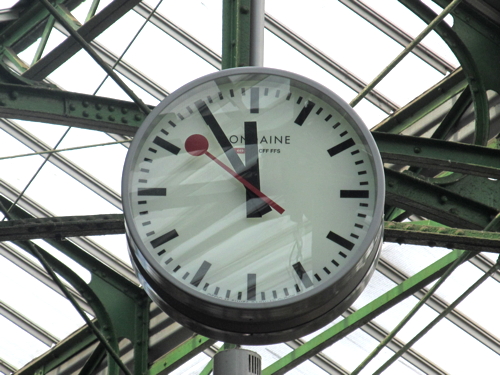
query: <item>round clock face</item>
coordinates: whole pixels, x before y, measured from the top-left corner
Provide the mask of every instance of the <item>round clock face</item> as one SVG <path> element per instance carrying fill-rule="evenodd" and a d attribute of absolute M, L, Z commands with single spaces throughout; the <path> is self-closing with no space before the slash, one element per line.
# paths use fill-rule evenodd
<path fill-rule="evenodd" d="M 285 331 L 304 325 L 319 328 L 309 322 L 318 318 L 332 320 L 332 311 L 352 293 L 358 295 L 372 270 L 380 246 L 384 187 L 381 161 L 369 131 L 349 107 L 332 93 L 311 81 L 290 73 L 264 68 L 241 68 L 219 72 L 192 82 L 167 98 L 147 119 L 135 137 L 126 160 L 123 181 L 124 211 L 133 261 L 156 302 L 175 317 L 195 329 L 201 318 L 202 333 L 227 339 L 228 334 L 212 333 L 227 330 L 238 336 L 267 335 L 284 319 L 292 322 L 277 329 Z M 293 320 L 286 316 L 294 312 Z"/>

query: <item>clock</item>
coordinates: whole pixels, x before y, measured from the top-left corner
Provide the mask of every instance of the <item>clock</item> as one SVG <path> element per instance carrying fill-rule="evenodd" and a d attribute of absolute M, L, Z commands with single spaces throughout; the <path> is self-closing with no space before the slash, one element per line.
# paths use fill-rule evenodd
<path fill-rule="evenodd" d="M 131 258 L 142 284 L 154 302 L 178 322 L 199 333 L 216 339 L 239 344 L 269 344 L 297 338 L 320 328 L 340 315 L 361 293 L 374 270 L 382 241 L 384 193 L 384 178 L 381 158 L 370 132 L 353 110 L 333 92 L 310 79 L 285 71 L 259 67 L 248 67 L 225 70 L 199 78 L 180 88 L 159 104 L 146 119 L 136 134 L 126 157 L 122 185 L 124 215 Z"/>

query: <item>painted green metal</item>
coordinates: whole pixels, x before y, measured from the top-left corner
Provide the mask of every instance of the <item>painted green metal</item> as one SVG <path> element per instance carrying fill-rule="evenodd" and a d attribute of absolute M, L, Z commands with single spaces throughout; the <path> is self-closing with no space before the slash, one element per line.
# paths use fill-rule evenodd
<path fill-rule="evenodd" d="M 178 347 L 157 360 L 153 363 L 149 369 L 148 375 L 156 375 L 163 371 L 170 372 L 197 354 L 204 350 L 216 341 L 200 335 L 197 335 L 192 338 Z"/>
<path fill-rule="evenodd" d="M 495 178 L 500 178 L 500 150 L 479 146 L 419 137 L 406 136 L 394 134 L 378 132 L 372 132 L 384 162 L 402 165 L 408 165 L 447 171 L 454 171 L 469 174 Z"/>
<path fill-rule="evenodd" d="M 387 345 L 406 324 L 420 309 L 426 302 L 436 291 L 454 270 L 468 258 L 470 254 L 462 253 L 460 257 L 456 259 L 453 263 L 432 287 L 427 292 L 424 297 L 420 299 L 417 303 L 411 310 L 381 342 L 377 346 L 361 363 L 350 375 L 358 375 L 374 357 Z"/>
<path fill-rule="evenodd" d="M 479 252 L 485 252 L 500 253 L 500 233 L 497 232 L 452 228 L 441 226 L 424 225 L 411 223 L 385 222 L 384 235 L 384 241 L 435 247 L 441 247 Z"/>
<path fill-rule="evenodd" d="M 452 192 L 446 189 L 411 176 L 387 169 L 385 170 L 386 184 L 386 204 L 398 207 L 451 227 L 474 229 L 480 230 L 487 226 L 492 219 L 497 215 L 498 210 Z"/>
<path fill-rule="evenodd" d="M 130 102 L 95 96 L 39 87 L 32 87 L 25 85 L 0 84 L 0 117 L 44 122 L 65 125 L 126 135 L 134 135 L 137 129 L 146 117 L 134 103 Z"/>
<path fill-rule="evenodd" d="M 250 66 L 250 52 L 251 34 L 250 30 L 251 24 L 250 14 L 251 10 L 251 0 L 223 0 L 223 26 L 222 49 L 222 69 L 226 69 L 235 67 Z"/>
<path fill-rule="evenodd" d="M 95 14 L 99 5 L 100 1 L 101 0 L 92 0 L 92 3 L 88 11 L 85 22 L 88 22 Z"/>
<path fill-rule="evenodd" d="M 367 322 L 371 320 L 426 285 L 440 277 L 446 270 L 463 252 L 456 250 L 447 255 L 409 278 L 402 283 L 363 307 L 341 321 L 274 363 L 262 371 L 262 375 L 272 375 L 284 374 L 291 369 L 349 334 Z"/>
<path fill-rule="evenodd" d="M 421 338 L 431 329 L 457 306 L 461 302 L 476 289 L 485 281 L 495 272 L 500 268 L 500 264 L 497 260 L 497 262 L 489 271 L 485 273 L 470 287 L 433 320 L 402 348 L 396 353 L 385 363 L 378 369 L 372 375 L 378 375 L 382 373 L 403 354 Z"/>
<path fill-rule="evenodd" d="M 63 25 L 63 26 L 80 45 L 92 58 L 115 82 L 138 106 L 145 114 L 149 114 L 150 110 L 134 92 L 102 59 L 92 48 L 82 36 L 75 30 L 70 22 L 63 16 L 60 13 L 48 0 L 39 0 L 48 10 L 57 21 Z"/>
<path fill-rule="evenodd" d="M 433 111 L 445 104 L 448 100 L 461 93 L 468 85 L 462 67 L 458 69 L 431 88 L 392 115 L 388 117 L 372 129 L 372 131 L 385 132 L 397 134 L 401 133 Z"/>
<path fill-rule="evenodd" d="M 412 40 L 398 56 L 380 73 L 373 80 L 373 81 L 366 86 L 350 103 L 352 107 L 356 106 L 377 84 L 399 64 L 413 49 L 417 45 L 454 9 L 455 9 L 462 0 L 454 0 L 448 4 L 438 16 L 434 18 L 416 38 Z"/>
<path fill-rule="evenodd" d="M 46 46 L 48 40 L 50 36 L 55 23 L 55 21 L 54 17 L 48 17 L 38 46 L 36 51 L 33 57 L 32 64 L 30 65 L 32 65 L 39 61 L 39 60 L 42 56 Z"/>
<path fill-rule="evenodd" d="M 459 96 L 457 100 L 452 107 L 441 123 L 432 135 L 431 138 L 436 139 L 445 139 L 450 132 L 453 127 L 458 123 L 460 119 L 472 102 L 472 98 L 470 89 L 466 88 Z"/>
<path fill-rule="evenodd" d="M 436 25 L 435 30 L 439 35 L 448 45 L 452 50 L 459 61 L 466 75 L 468 83 L 472 94 L 475 112 L 475 144 L 486 145 L 489 139 L 489 108 L 484 77 L 481 76 L 479 66 L 468 47 L 452 28 L 442 22 Z M 428 23 L 434 19 L 435 13 L 422 2 L 416 2 L 412 0 L 398 0 L 414 13 Z M 461 12 L 463 3 L 457 7 L 455 11 Z M 489 63 L 495 64 L 494 60 Z"/>

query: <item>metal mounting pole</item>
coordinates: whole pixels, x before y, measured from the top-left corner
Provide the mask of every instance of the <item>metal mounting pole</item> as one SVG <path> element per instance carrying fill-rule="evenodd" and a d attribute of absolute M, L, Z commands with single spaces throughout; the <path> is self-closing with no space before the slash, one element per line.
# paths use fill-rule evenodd
<path fill-rule="evenodd" d="M 259 354 L 249 350 L 238 348 L 219 351 L 214 357 L 213 375 L 261 375 L 261 358 Z"/>

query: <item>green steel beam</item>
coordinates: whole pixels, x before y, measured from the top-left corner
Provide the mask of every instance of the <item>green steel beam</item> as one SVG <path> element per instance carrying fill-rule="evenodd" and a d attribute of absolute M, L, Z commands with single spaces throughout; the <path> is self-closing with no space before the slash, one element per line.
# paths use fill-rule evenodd
<path fill-rule="evenodd" d="M 500 150 L 485 147 L 426 138 L 378 132 L 372 132 L 384 162 L 402 165 L 408 165 L 442 170 L 482 176 L 500 178 Z"/>
<path fill-rule="evenodd" d="M 145 117 L 135 103 L 108 98 L 39 87 L 32 87 L 25 85 L 0 84 L 0 117 L 43 122 L 77 127 L 131 136 L 133 136 Z"/>
<path fill-rule="evenodd" d="M 420 245 L 434 247 L 442 247 L 452 249 L 458 249 L 479 252 L 485 252 L 500 253 L 500 233 L 484 231 L 453 228 L 429 225 L 423 225 L 411 223 L 385 222 L 384 235 L 384 242 L 391 242 Z"/>
<path fill-rule="evenodd" d="M 414 177 L 387 169 L 385 169 L 386 185 L 386 204 L 397 207 L 422 216 L 448 226 L 480 230 L 487 226 L 497 214 L 497 210 L 486 205 L 452 192 L 446 189 Z"/>
<path fill-rule="evenodd" d="M 355 330 L 384 312 L 393 306 L 427 285 L 442 275 L 446 270 L 462 253 L 461 251 L 452 251 L 452 252 L 406 280 L 389 291 L 363 307 L 330 328 L 315 337 L 263 370 L 261 375 L 276 375 L 285 373 L 354 331 Z"/>
<path fill-rule="evenodd" d="M 164 371 L 167 373 L 171 372 L 191 358 L 214 344 L 216 340 L 209 339 L 200 335 L 196 335 L 190 339 L 154 362 L 149 368 L 148 375 L 156 375 Z"/>
<path fill-rule="evenodd" d="M 397 134 L 401 133 L 415 123 L 423 118 L 430 113 L 467 88 L 467 83 L 465 75 L 461 67 L 431 88 L 392 115 L 388 117 L 372 129 L 372 131 L 395 133 Z"/>
<path fill-rule="evenodd" d="M 235 67 L 250 66 L 251 20 L 251 0 L 223 0 L 223 24 L 222 47 L 222 69 L 226 69 Z"/>

